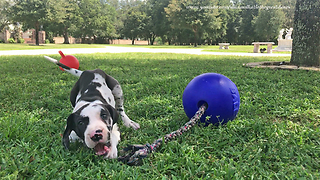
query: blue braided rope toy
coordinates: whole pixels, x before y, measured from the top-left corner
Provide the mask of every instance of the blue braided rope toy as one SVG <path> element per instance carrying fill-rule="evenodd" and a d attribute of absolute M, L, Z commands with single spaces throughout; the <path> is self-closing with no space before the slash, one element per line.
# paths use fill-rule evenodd
<path fill-rule="evenodd" d="M 188 131 L 191 127 L 195 126 L 205 112 L 208 106 L 206 102 L 204 105 L 200 106 L 198 110 L 192 118 L 183 126 L 179 128 L 179 129 L 168 134 L 163 137 L 156 140 L 151 144 L 139 145 L 129 145 L 125 148 L 123 149 L 123 153 L 126 153 L 126 155 L 118 157 L 118 160 L 122 162 L 131 166 L 135 166 L 142 165 L 142 159 L 147 157 L 150 154 L 156 151 L 156 149 L 160 147 L 163 143 L 166 143 L 174 139 L 178 136 L 181 136 L 183 133 Z"/>

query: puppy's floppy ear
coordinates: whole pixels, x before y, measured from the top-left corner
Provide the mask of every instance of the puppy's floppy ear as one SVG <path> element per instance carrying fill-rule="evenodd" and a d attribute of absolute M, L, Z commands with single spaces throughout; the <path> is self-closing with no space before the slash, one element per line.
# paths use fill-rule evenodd
<path fill-rule="evenodd" d="M 75 116 L 73 112 L 71 115 L 70 114 L 67 120 L 67 124 L 66 128 L 64 132 L 62 141 L 63 145 L 66 148 L 64 149 L 69 149 L 69 143 L 70 145 L 69 139 L 69 135 L 70 135 L 72 130 L 74 130 L 74 116 Z"/>
<path fill-rule="evenodd" d="M 114 109 L 111 105 L 107 105 L 106 107 L 108 110 L 113 120 L 113 124 L 117 123 L 119 118 L 119 115 L 115 108 Z"/>
<path fill-rule="evenodd" d="M 73 87 L 70 94 L 70 100 L 73 107 L 75 107 L 76 102 L 76 98 L 79 92 L 80 87 L 79 86 L 79 80 L 78 80 Z"/>

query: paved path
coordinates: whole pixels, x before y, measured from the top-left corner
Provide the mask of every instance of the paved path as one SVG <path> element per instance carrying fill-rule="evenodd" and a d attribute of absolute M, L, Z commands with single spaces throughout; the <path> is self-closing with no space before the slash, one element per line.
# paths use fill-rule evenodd
<path fill-rule="evenodd" d="M 176 48 L 178 49 L 170 48 L 167 49 L 163 48 L 148 48 L 128 47 L 106 46 L 106 48 L 82 48 L 62 49 L 47 49 L 25 50 L 16 50 L 4 51 L 0 51 L 0 56 L 3 55 L 43 55 L 58 54 L 58 51 L 61 50 L 64 54 L 68 55 L 69 54 L 78 54 L 101 53 L 125 53 L 136 52 L 159 53 L 181 53 L 186 54 L 207 55 L 224 55 L 247 56 L 264 57 L 273 56 L 271 57 L 280 56 L 291 56 L 291 54 L 278 54 L 272 53 L 274 54 L 260 53 L 249 53 L 215 52 L 209 52 L 201 51 L 204 49 L 184 49 Z"/>

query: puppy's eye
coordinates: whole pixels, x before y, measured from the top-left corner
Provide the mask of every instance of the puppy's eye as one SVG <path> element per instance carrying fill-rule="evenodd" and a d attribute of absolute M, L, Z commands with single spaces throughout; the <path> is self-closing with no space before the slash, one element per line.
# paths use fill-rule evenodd
<path fill-rule="evenodd" d="M 84 123 L 83 121 L 79 121 L 78 124 L 79 125 L 81 126 L 85 124 Z"/>
<path fill-rule="evenodd" d="M 78 122 L 76 123 L 80 126 L 86 126 L 88 124 L 89 120 L 89 118 L 87 117 L 80 117 L 82 118 L 78 118 L 77 120 Z"/>
<path fill-rule="evenodd" d="M 106 120 L 108 117 L 108 115 L 106 114 L 102 114 L 100 115 L 102 119 Z"/>

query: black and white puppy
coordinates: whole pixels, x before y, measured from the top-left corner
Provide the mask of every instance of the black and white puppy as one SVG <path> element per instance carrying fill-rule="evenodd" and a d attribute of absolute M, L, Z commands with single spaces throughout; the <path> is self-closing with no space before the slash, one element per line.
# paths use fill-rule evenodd
<path fill-rule="evenodd" d="M 74 109 L 72 113 L 67 120 L 67 125 L 63 135 L 63 145 L 68 150 L 70 141 L 81 139 L 88 148 L 94 149 L 97 155 L 101 155 L 107 158 L 117 158 L 117 145 L 120 140 L 120 134 L 117 123 L 119 115 L 120 115 L 125 126 L 136 129 L 140 128 L 139 124 L 131 120 L 126 114 L 123 107 L 123 92 L 118 81 L 100 69 L 89 71 L 82 71 L 68 67 L 60 63 L 56 60 L 45 55 L 46 59 L 58 65 L 71 74 L 79 77 L 78 81 L 75 84 L 71 91 L 70 98 L 71 103 Z"/>

